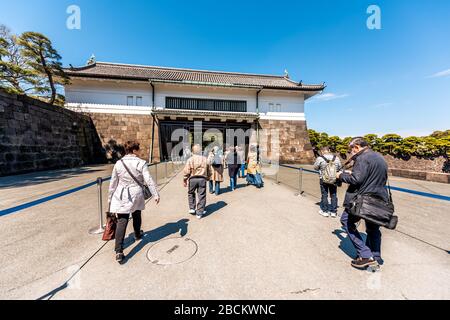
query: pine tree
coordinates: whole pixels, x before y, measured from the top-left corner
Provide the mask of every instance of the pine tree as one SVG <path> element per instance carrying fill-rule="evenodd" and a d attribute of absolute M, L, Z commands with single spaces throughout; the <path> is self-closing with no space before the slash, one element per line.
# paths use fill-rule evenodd
<path fill-rule="evenodd" d="M 68 83 L 69 79 L 63 69 L 61 62 L 61 57 L 53 47 L 51 41 L 42 34 L 34 32 L 25 32 L 18 38 L 18 43 L 21 47 L 21 55 L 27 59 L 27 64 L 34 73 L 42 78 L 39 84 L 35 86 L 35 90 L 40 96 L 45 95 L 48 99 L 48 103 L 53 104 L 59 100 L 59 103 L 62 96 L 57 93 L 57 85 L 63 85 Z"/>
<path fill-rule="evenodd" d="M 10 30 L 5 25 L 0 25 L 0 86 L 8 92 L 16 94 L 23 94 L 34 89 L 32 88 L 39 83 L 39 81 L 35 73 L 28 66 L 24 57 L 20 53 L 20 47 L 17 40 L 18 40 L 16 36 L 11 34 Z"/>

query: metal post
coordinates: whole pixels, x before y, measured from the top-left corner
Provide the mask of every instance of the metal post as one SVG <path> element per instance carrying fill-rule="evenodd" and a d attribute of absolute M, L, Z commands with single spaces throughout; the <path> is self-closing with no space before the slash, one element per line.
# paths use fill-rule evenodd
<path fill-rule="evenodd" d="M 90 229 L 89 232 L 91 234 L 102 234 L 104 231 L 103 214 L 103 210 L 102 191 L 102 186 L 103 180 L 100 176 L 98 179 L 97 177 L 98 195 L 98 200 L 99 220 L 99 227 L 95 227 Z"/>
<path fill-rule="evenodd" d="M 279 171 L 281 170 L 281 166 L 279 164 L 278 166 L 278 170 L 276 172 L 276 184 L 279 184 L 279 179 L 278 174 L 279 176 Z"/>
<path fill-rule="evenodd" d="M 165 181 L 167 182 L 169 180 L 168 175 L 167 161 L 166 159 L 165 166 L 165 179 L 166 177 Z"/>
<path fill-rule="evenodd" d="M 302 195 L 302 170 L 303 172 L 302 168 L 300 168 L 296 171 L 298 171 L 298 193 L 296 195 L 298 196 Z"/>
<path fill-rule="evenodd" d="M 303 168 L 300 168 L 300 183 L 299 181 L 300 187 L 300 195 L 303 195 Z"/>

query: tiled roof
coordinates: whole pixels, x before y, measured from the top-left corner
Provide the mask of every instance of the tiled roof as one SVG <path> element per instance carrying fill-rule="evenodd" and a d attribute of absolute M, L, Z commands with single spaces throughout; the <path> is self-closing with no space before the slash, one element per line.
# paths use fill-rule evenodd
<path fill-rule="evenodd" d="M 256 113 L 246 112 L 227 112 L 199 110 L 189 110 L 169 109 L 163 108 L 165 109 L 154 109 L 152 112 L 157 115 L 168 116 L 174 115 L 179 116 L 188 116 L 219 117 L 227 117 L 235 119 L 238 118 L 252 119 L 256 119 L 260 116 Z"/>
<path fill-rule="evenodd" d="M 206 85 L 266 88 L 308 91 L 320 91 L 324 89 L 324 84 L 310 85 L 295 82 L 284 76 L 253 74 L 213 71 L 184 69 L 170 68 L 149 66 L 131 65 L 98 62 L 94 64 L 78 68 L 69 68 L 65 69 L 66 73 L 72 77 L 99 78 L 134 80 L 148 81 L 177 83 Z"/>

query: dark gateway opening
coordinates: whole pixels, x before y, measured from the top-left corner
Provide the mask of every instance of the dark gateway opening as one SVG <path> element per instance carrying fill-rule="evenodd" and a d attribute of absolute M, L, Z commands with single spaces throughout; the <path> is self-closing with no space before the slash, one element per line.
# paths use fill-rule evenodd
<path fill-rule="evenodd" d="M 160 133 L 161 160 L 170 160 L 172 157 L 172 150 L 183 140 L 189 143 L 189 148 L 191 148 L 194 140 L 194 121 L 164 120 L 159 122 Z M 222 146 L 222 138 L 223 140 L 223 147 L 230 145 L 237 145 L 239 142 L 235 136 L 234 141 L 229 141 L 225 130 L 230 129 L 234 130 L 241 129 L 245 132 L 252 127 L 251 123 L 243 122 L 231 122 L 209 121 L 202 121 L 202 146 L 204 150 L 209 145 L 215 142 Z M 173 135 L 176 129 L 184 129 L 188 137 L 181 137 L 177 134 Z M 247 134 L 245 137 L 245 150 L 248 151 L 248 147 L 250 138 Z M 181 157 L 185 156 L 184 150 L 180 150 L 176 156 Z"/>

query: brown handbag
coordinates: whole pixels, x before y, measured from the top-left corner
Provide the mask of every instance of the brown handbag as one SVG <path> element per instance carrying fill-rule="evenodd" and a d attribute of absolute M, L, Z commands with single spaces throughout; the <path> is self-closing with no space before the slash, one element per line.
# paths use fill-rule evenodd
<path fill-rule="evenodd" d="M 107 218 L 106 225 L 102 238 L 103 241 L 109 241 L 115 239 L 115 235 L 117 222 L 117 219 L 114 213 L 109 212 L 109 209 L 106 213 Z"/>

